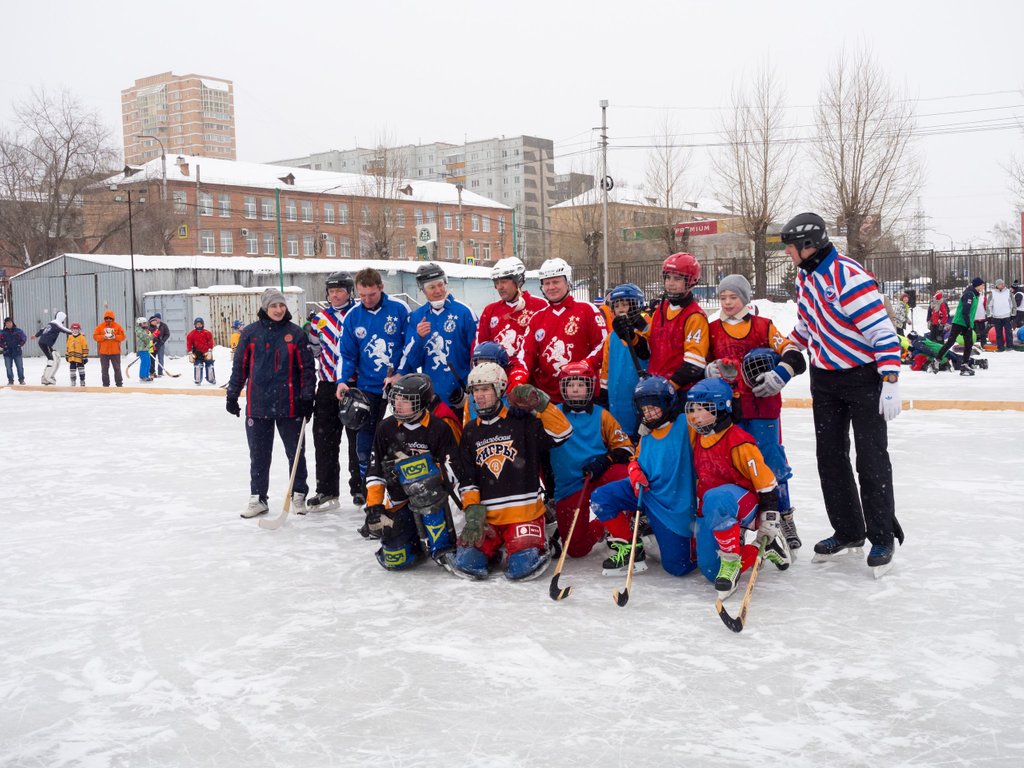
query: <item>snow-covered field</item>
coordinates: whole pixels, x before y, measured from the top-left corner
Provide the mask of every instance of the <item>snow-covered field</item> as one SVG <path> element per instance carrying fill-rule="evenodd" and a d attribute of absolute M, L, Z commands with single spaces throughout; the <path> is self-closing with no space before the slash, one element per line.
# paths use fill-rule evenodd
<path fill-rule="evenodd" d="M 276 533 L 237 517 L 248 497 L 248 461 L 242 422 L 226 414 L 218 397 L 0 390 L 4 488 L 0 568 L 0 766 L 9 767 L 444 765 L 457 766 L 1019 766 L 1024 764 L 1024 658 L 1024 561 L 1015 554 L 1024 498 L 1024 412 L 910 411 L 889 427 L 899 516 L 908 537 L 889 576 L 875 582 L 861 558 L 812 565 L 808 547 L 830 532 L 820 499 L 810 410 L 784 410 L 786 443 L 796 474 L 792 488 L 805 549 L 787 573 L 764 566 L 743 634 L 730 633 L 715 615 L 713 588 L 698 574 L 675 580 L 655 565 L 635 579 L 628 606 L 617 608 L 611 594 L 622 582 L 599 576 L 603 551 L 566 564 L 560 583 L 576 587 L 571 598 L 556 604 L 547 595 L 549 578 L 523 584 L 459 581 L 430 565 L 402 575 L 383 572 L 355 530 L 362 517 L 351 504 L 331 513 L 294 517 Z M 1024 353 L 1003 353 L 974 378 L 904 372 L 904 398 L 1022 400 Z M 278 445 L 271 487 L 272 515 L 280 509 L 288 471 Z M 806 375 L 794 381 L 785 394 L 806 395 Z M 169 364 L 191 389 L 184 360 Z M 41 362 L 29 360 L 29 383 L 37 383 Z M 90 384 L 98 383 L 98 366 L 89 365 Z"/>

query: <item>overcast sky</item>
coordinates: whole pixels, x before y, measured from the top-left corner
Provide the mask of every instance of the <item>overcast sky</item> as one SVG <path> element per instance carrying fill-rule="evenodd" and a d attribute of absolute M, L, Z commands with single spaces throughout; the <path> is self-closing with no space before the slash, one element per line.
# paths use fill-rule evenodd
<path fill-rule="evenodd" d="M 623 146 L 649 143 L 668 115 L 686 143 L 709 144 L 731 92 L 765 60 L 774 67 L 787 92 L 787 117 L 806 134 L 824 75 L 840 46 L 868 45 L 894 83 L 916 100 L 919 127 L 949 126 L 949 133 L 921 137 L 916 145 L 926 172 L 921 201 L 935 248 L 971 241 L 983 247 L 995 222 L 1013 220 L 1016 208 L 1004 168 L 1012 155 L 1024 156 L 1024 2 L 985 0 L 970 2 L 727 2 L 538 2 L 512 2 L 243 3 L 43 2 L 12 3 L 4 9 L 6 33 L 0 50 L 0 122 L 10 122 L 12 102 L 26 97 L 33 89 L 66 87 L 108 122 L 121 142 L 119 92 L 138 78 L 166 71 L 216 76 L 234 80 L 238 158 L 265 161 L 372 143 L 384 131 L 401 143 L 452 142 L 526 133 L 556 141 L 557 171 L 596 169 L 600 99 L 609 100 L 610 174 L 618 180 L 641 184 L 648 150 Z M 710 196 L 706 147 L 695 148 L 691 192 Z M 803 158 L 801 175 L 808 180 L 811 164 Z M 814 209 L 815 200 L 803 196 L 801 204 Z"/>

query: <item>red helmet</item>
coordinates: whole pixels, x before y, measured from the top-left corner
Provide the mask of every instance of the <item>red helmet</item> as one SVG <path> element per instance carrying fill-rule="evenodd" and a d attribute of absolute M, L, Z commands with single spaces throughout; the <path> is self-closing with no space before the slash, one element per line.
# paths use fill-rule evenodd
<path fill-rule="evenodd" d="M 699 282 L 701 274 L 701 269 L 699 264 L 694 256 L 688 253 L 680 252 L 670 256 L 664 261 L 662 269 L 662 274 L 671 273 L 682 275 L 687 279 L 688 284 L 691 288 Z"/>
<path fill-rule="evenodd" d="M 587 360 L 566 363 L 561 369 L 558 374 L 559 390 L 563 403 L 570 408 L 585 408 L 592 403 L 599 393 L 600 389 L 600 381 Z M 586 395 L 582 397 L 578 395 L 571 397 L 566 394 L 566 384 L 575 381 L 583 381 L 587 388 Z"/>

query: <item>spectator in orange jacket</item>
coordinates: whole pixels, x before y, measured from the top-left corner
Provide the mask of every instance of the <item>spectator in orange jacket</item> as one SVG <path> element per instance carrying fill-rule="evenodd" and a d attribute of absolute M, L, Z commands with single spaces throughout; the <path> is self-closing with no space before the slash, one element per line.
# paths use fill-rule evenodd
<path fill-rule="evenodd" d="M 93 333 L 93 338 L 97 341 L 99 358 L 101 363 L 101 374 L 103 387 L 110 387 L 109 367 L 113 366 L 116 387 L 123 387 L 123 382 L 121 368 L 121 343 L 125 341 L 126 336 L 122 326 L 116 322 L 114 312 L 108 309 L 104 314 L 102 323 L 97 326 Z"/>

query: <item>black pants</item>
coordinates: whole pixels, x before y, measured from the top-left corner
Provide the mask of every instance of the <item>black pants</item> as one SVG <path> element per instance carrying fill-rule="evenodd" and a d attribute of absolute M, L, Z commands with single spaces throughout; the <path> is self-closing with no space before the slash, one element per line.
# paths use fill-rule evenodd
<path fill-rule="evenodd" d="M 316 390 L 312 433 L 316 462 L 316 488 L 319 495 L 338 496 L 340 483 L 340 447 L 343 430 L 347 437 L 348 458 L 349 490 L 351 494 L 362 493 L 362 488 L 356 444 L 356 431 L 343 429 L 338 414 L 339 403 L 336 397 L 336 384 L 332 382 L 319 381 Z"/>
<path fill-rule="evenodd" d="M 1007 347 L 1012 348 L 1013 342 L 1010 317 L 1004 318 L 992 318 L 991 322 L 994 328 L 995 334 L 995 344 L 1000 351 Z"/>
<path fill-rule="evenodd" d="M 370 408 L 370 415 L 363 426 L 357 433 L 356 443 L 359 469 L 361 478 L 365 484 L 365 474 L 372 450 L 377 426 L 384 417 L 389 401 L 381 394 L 375 394 L 362 390 L 367 397 Z"/>
<path fill-rule="evenodd" d="M 39 346 L 43 352 L 48 361 L 52 361 L 53 359 L 52 346 L 40 343 Z"/>
<path fill-rule="evenodd" d="M 887 424 L 879 413 L 880 377 L 873 364 L 839 371 L 828 371 L 811 367 L 810 381 L 816 440 L 817 465 L 826 511 L 833 529 L 839 537 L 854 540 L 867 538 L 874 544 L 891 544 L 897 529 L 891 467 L 887 446 Z M 850 456 L 850 430 L 852 426 L 856 451 L 857 481 L 854 477 Z"/>
<path fill-rule="evenodd" d="M 297 418 L 246 418 L 246 433 L 250 455 L 250 493 L 266 500 L 269 488 L 269 474 L 272 458 L 275 425 L 284 445 L 288 461 L 288 473 L 289 477 L 298 442 L 302 420 Z M 303 450 L 298 466 L 292 491 L 304 494 L 308 493 L 306 464 Z"/>
<path fill-rule="evenodd" d="M 966 326 L 960 325 L 954 323 L 951 327 L 948 339 L 936 356 L 938 360 L 951 349 L 959 335 L 963 335 L 964 341 L 964 352 L 962 365 L 968 365 L 970 360 L 973 344 L 973 336 L 972 329 Z"/>

